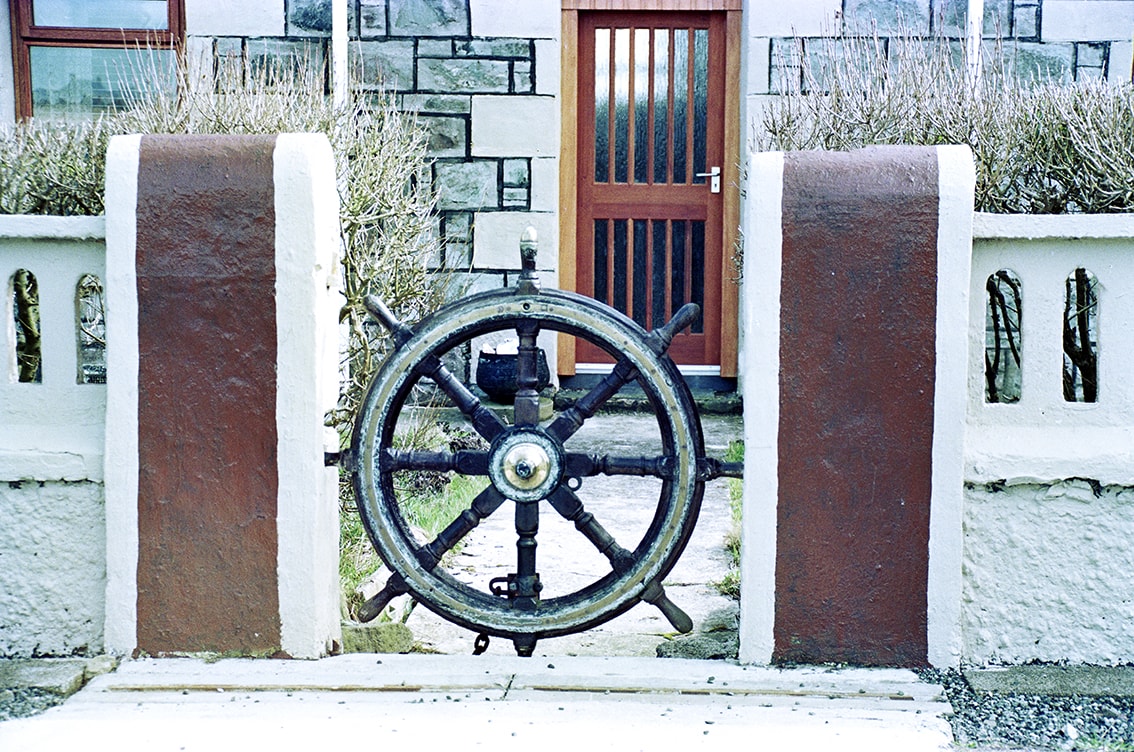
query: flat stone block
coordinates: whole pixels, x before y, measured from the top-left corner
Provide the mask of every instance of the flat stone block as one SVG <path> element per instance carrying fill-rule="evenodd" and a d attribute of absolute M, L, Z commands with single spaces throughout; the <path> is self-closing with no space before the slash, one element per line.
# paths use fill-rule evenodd
<path fill-rule="evenodd" d="M 342 622 L 343 653 L 367 653 L 400 654 L 411 652 L 414 646 L 414 638 L 411 630 L 403 622 L 375 622 L 364 624 L 353 622 Z"/>
<path fill-rule="evenodd" d="M 501 37 L 558 38 L 560 33 L 560 5 L 553 2 L 515 2 L 515 0 L 469 0 L 472 35 L 478 37 Z"/>
<path fill-rule="evenodd" d="M 473 156 L 540 157 L 552 157 L 558 155 L 559 143 L 559 103 L 554 98 L 531 96 L 483 96 L 472 98 L 472 152 Z"/>
<path fill-rule="evenodd" d="M 359 33 L 362 39 L 378 36 L 385 36 L 387 32 L 386 21 L 386 0 L 360 0 L 359 9 Z"/>
<path fill-rule="evenodd" d="M 1023 80 L 1037 80 L 1069 81 L 1073 79 L 1074 45 L 1069 43 L 1063 44 L 1044 44 L 1028 42 L 1006 42 L 1003 46 L 1003 52 L 1006 63 Z"/>
<path fill-rule="evenodd" d="M 443 229 L 444 238 L 448 241 L 455 241 L 470 242 L 472 238 L 471 227 L 471 214 L 467 213 L 458 213 L 454 214 L 446 214 L 444 218 Z"/>
<path fill-rule="evenodd" d="M 1112 42 L 1111 45 L 1107 71 L 1108 75 L 1108 80 L 1114 83 L 1130 83 L 1132 79 L 1132 67 L 1134 67 L 1134 44 L 1130 41 L 1123 42 Z"/>
<path fill-rule="evenodd" d="M 430 157 L 464 157 L 467 153 L 467 120 L 463 117 L 451 117 L 422 115 L 418 117 L 418 124 L 427 131 L 427 152 Z"/>
<path fill-rule="evenodd" d="M 332 26 L 331 0 L 292 0 L 288 7 L 287 30 L 289 36 L 311 36 L 324 37 L 330 35 Z"/>
<path fill-rule="evenodd" d="M 353 76 L 365 86 L 377 86 L 385 89 L 404 90 L 412 87 L 414 58 L 413 42 L 395 40 L 393 41 L 361 41 L 349 46 L 349 60 Z"/>
<path fill-rule="evenodd" d="M 514 207 L 523 208 L 527 206 L 529 191 L 525 188 L 513 188 L 507 187 L 503 189 L 502 199 L 504 207 Z"/>
<path fill-rule="evenodd" d="M 1134 667 L 1064 666 L 1024 665 L 963 670 L 964 675 L 976 692 L 1003 694 L 1037 694 L 1061 696 L 1101 696 L 1134 697 Z"/>
<path fill-rule="evenodd" d="M 474 39 L 457 41 L 454 46 L 456 56 L 471 57 L 531 59 L 532 53 L 531 41 L 524 39 L 495 38 L 491 39 Z"/>
<path fill-rule="evenodd" d="M 30 659 L 28 660 L 0 660 L 0 688 L 34 688 L 65 696 L 71 695 L 83 686 L 86 676 L 86 659 Z"/>
<path fill-rule="evenodd" d="M 520 159 L 503 160 L 503 182 L 506 187 L 527 187 L 529 184 L 529 164 L 528 160 Z"/>
<path fill-rule="evenodd" d="M 246 53 L 250 68 L 254 73 L 265 70 L 274 70 L 286 75 L 298 69 L 316 76 L 321 76 L 325 66 L 326 51 L 323 40 L 313 38 L 306 40 L 262 39 L 249 39 L 246 43 Z"/>
<path fill-rule="evenodd" d="M 533 74 L 535 80 L 534 93 L 540 95 L 558 96 L 560 91 L 560 49 L 558 40 L 535 40 L 536 55 Z"/>
<path fill-rule="evenodd" d="M 1047 0 L 1043 4 L 1043 22 L 1042 35 L 1043 41 L 1090 41 L 1129 40 L 1134 26 L 1134 4 L 1128 0 L 1092 0 L 1088 3 L 1081 0 Z"/>
<path fill-rule="evenodd" d="M 1106 54 L 1106 45 L 1099 43 L 1080 43 L 1076 45 L 1076 62 L 1077 68 L 1101 68 L 1104 66 Z"/>
<path fill-rule="evenodd" d="M 509 91 L 510 79 L 509 62 L 496 60 L 423 58 L 418 60 L 418 89 L 424 91 L 486 93 L 505 93 Z"/>
<path fill-rule="evenodd" d="M 246 0 L 238 3 L 187 3 L 185 9 L 186 35 L 191 36 L 278 37 L 285 35 L 285 0 Z"/>
<path fill-rule="evenodd" d="M 454 48 L 453 40 L 449 39 L 420 39 L 418 42 L 418 55 L 421 57 L 436 57 L 447 58 L 453 56 Z"/>
<path fill-rule="evenodd" d="M 897 34 L 926 35 L 930 32 L 930 19 L 929 0 L 845 0 L 845 24 L 848 33 L 891 35 Z"/>
<path fill-rule="evenodd" d="M 438 94 L 406 94 L 401 96 L 399 109 L 405 112 L 412 112 L 434 114 L 468 114 L 471 109 L 471 100 L 470 96 Z"/>
<path fill-rule="evenodd" d="M 1012 14 L 1011 38 L 1037 38 L 1039 26 L 1039 8 L 1035 5 L 1014 6 Z"/>
<path fill-rule="evenodd" d="M 499 205 L 497 176 L 498 172 L 498 163 L 494 160 L 480 160 L 468 162 L 439 162 L 434 165 L 434 185 L 437 195 L 437 205 L 440 210 L 494 208 Z"/>
<path fill-rule="evenodd" d="M 559 188 L 559 162 L 557 157 L 546 157 L 531 160 L 530 210 L 538 212 L 554 212 L 558 210 Z"/>
<path fill-rule="evenodd" d="M 473 266 L 477 268 L 492 269 L 520 269 L 519 242 L 522 234 L 529 225 L 535 227 L 538 234 L 538 245 L 537 268 L 545 270 L 555 269 L 558 257 L 557 243 L 558 221 L 556 215 L 549 213 L 521 212 L 478 212 L 474 220 Z"/>
<path fill-rule="evenodd" d="M 779 0 L 752 0 L 746 9 L 749 20 L 748 33 L 750 37 L 806 37 L 830 35 L 840 30 L 842 23 L 838 20 L 843 10 L 843 0 L 798 0 L 787 4 Z"/>
<path fill-rule="evenodd" d="M 453 36 L 461 36 L 469 33 L 469 16 L 465 0 L 389 0 L 389 35 L 394 36 L 432 37 Z"/>

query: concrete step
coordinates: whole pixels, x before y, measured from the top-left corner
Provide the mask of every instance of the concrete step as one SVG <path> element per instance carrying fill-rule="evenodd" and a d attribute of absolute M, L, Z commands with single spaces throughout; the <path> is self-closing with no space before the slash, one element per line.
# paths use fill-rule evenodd
<path fill-rule="evenodd" d="M 317 661 L 155 659 L 126 662 L 116 673 L 96 678 L 65 704 L 35 718 L 0 724 L 0 750 L 90 749 L 90 739 L 114 740 L 114 750 L 244 749 L 253 738 L 257 748 L 347 745 L 379 748 L 395 742 L 440 749 L 452 745 L 498 749 L 640 749 L 715 748 L 730 744 L 773 750 L 869 749 L 875 751 L 951 750 L 952 737 L 944 716 L 950 709 L 939 686 L 923 683 L 910 671 L 890 669 L 766 668 L 711 661 L 570 657 L 541 658 L 354 654 Z"/>

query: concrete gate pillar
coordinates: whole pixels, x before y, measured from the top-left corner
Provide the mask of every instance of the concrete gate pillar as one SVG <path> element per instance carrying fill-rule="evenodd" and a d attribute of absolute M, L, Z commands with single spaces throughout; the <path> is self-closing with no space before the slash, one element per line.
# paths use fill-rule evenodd
<path fill-rule="evenodd" d="M 742 571 L 741 659 L 748 662 L 797 661 L 899 666 L 956 665 L 960 654 L 961 538 L 968 315 L 974 170 L 968 147 L 876 147 L 848 153 L 809 152 L 757 154 L 750 161 L 744 281 L 745 351 L 743 362 L 746 452 Z"/>
<path fill-rule="evenodd" d="M 337 396 L 338 208 L 333 155 L 325 137 L 314 135 L 272 136 L 126 136 L 113 138 L 107 158 L 107 300 L 108 372 L 106 478 L 108 556 L 106 646 L 111 652 L 159 654 L 204 652 L 309 657 L 324 655 L 339 638 L 337 471 L 324 466 L 324 451 L 338 446 L 322 422 Z"/>

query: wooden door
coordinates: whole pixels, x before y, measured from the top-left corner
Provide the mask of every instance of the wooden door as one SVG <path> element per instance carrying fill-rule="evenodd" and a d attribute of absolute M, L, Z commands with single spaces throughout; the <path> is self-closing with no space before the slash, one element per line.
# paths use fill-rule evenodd
<path fill-rule="evenodd" d="M 702 319 L 675 340 L 669 352 L 679 364 L 712 366 L 721 364 L 721 283 L 723 247 L 725 52 L 725 19 L 722 13 L 643 12 L 580 13 L 578 38 L 576 290 L 609 304 L 649 329 L 663 325 L 682 304 L 693 301 L 702 307 Z M 579 341 L 575 355 L 576 364 L 610 362 L 595 346 Z"/>

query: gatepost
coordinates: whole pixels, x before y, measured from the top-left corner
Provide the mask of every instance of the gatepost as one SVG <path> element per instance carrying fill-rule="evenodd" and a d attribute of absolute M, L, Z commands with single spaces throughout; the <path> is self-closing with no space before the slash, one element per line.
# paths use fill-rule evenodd
<path fill-rule="evenodd" d="M 338 208 L 333 155 L 325 136 L 305 134 L 270 136 L 123 136 L 112 139 L 107 158 L 107 334 L 109 341 L 106 453 L 107 545 L 108 549 L 106 643 L 109 652 L 156 654 L 208 652 L 312 658 L 328 653 L 339 638 L 337 472 L 324 464 L 324 452 L 337 450 L 337 441 L 323 420 L 337 396 Z"/>
<path fill-rule="evenodd" d="M 972 156 L 967 147 L 874 147 L 852 152 L 756 153 L 750 161 L 744 281 L 745 332 L 744 381 L 746 458 L 741 579 L 741 660 L 748 662 L 834 662 L 884 666 L 957 665 L 960 654 L 963 456 L 967 379 L 968 302 L 974 175 Z"/>

